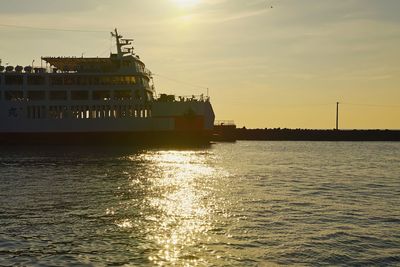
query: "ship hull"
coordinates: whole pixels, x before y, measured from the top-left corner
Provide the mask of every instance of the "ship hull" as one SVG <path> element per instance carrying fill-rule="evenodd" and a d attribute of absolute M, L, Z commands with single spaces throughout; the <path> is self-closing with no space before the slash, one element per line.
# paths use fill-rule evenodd
<path fill-rule="evenodd" d="M 3 145 L 125 145 L 148 146 L 193 146 L 210 144 L 211 135 L 211 131 L 146 131 L 142 132 L 76 132 L 40 133 L 0 133 L 0 144 Z"/>

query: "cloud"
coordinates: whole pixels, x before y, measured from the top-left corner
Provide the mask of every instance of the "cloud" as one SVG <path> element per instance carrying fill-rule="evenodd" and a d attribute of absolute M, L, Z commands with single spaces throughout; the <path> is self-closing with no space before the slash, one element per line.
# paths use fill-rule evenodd
<path fill-rule="evenodd" d="M 0 0 L 0 13 L 5 14 L 39 14 L 64 13 L 81 12 L 89 10 L 93 10 L 104 3 L 104 0 L 97 1 L 93 0 L 70 0 L 66 1 L 62 0 L 36 0 L 32 1 L 20 0 L 15 0 L 11 1 L 5 0 Z"/>

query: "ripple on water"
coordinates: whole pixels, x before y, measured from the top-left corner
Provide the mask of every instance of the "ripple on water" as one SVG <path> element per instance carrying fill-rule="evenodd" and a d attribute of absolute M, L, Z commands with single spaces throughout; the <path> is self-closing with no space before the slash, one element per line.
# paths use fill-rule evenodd
<path fill-rule="evenodd" d="M 77 265 L 81 266 L 116 265 L 240 266 L 307 265 L 400 265 L 400 179 L 400 145 L 396 143 L 286 142 L 239 142 L 235 144 L 217 144 L 207 149 L 183 150 L 164 149 L 106 148 L 67 148 L 63 147 L 33 148 L 5 148 L 0 151 L 0 266 L 27 265 Z"/>

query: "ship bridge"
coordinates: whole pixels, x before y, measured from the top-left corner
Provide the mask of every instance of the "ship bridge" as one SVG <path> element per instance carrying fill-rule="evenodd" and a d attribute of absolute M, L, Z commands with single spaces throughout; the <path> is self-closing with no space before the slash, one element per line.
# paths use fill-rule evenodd
<path fill-rule="evenodd" d="M 118 33 L 116 28 L 115 32 L 111 32 L 112 36 L 116 38 L 117 53 L 111 53 L 109 58 L 105 58 L 95 57 L 91 58 L 79 57 L 42 57 L 42 59 L 53 67 L 53 72 L 88 72 L 111 73 L 115 72 L 120 73 L 137 73 L 145 75 L 150 79 L 151 77 L 151 72 L 146 68 L 144 63 L 140 60 L 139 56 L 133 53 L 134 47 L 126 47 L 131 45 L 134 39 L 124 39 Z"/>
<path fill-rule="evenodd" d="M 48 63 L 57 70 L 64 72 L 83 72 L 87 71 L 98 72 L 116 72 L 119 68 L 119 62 L 111 59 L 112 58 L 87 58 L 65 57 L 42 57 L 42 61 L 43 60 Z"/>

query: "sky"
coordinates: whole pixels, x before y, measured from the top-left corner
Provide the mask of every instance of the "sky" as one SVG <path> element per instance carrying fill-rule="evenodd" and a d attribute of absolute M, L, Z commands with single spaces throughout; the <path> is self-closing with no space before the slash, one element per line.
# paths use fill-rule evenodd
<path fill-rule="evenodd" d="M 17 65 L 30 65 L 33 59 L 39 65 L 41 56 L 98 56 L 107 57 L 114 48 L 109 32 L 116 27 L 124 37 L 135 38 L 135 51 L 153 73 L 157 93 L 167 93 L 179 95 L 197 95 L 209 92 L 217 120 L 234 120 L 238 127 L 257 128 L 301 128 L 330 129 L 335 127 L 336 102 L 340 102 L 340 129 L 400 129 L 400 0 L 180 0 L 34 0 L 0 0 L 0 58 L 4 64 Z"/>

